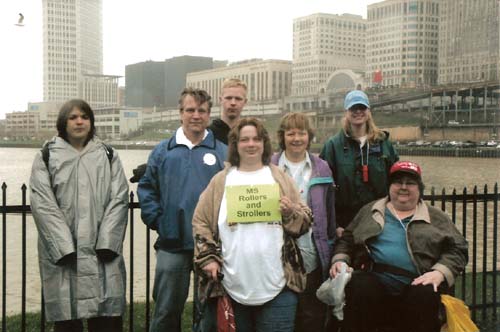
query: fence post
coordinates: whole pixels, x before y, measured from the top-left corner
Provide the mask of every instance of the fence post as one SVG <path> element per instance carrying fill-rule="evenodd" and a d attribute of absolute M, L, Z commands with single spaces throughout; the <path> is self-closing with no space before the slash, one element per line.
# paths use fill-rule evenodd
<path fill-rule="evenodd" d="M 21 331 L 24 332 L 26 331 L 26 192 L 27 188 L 24 183 L 21 188 L 22 194 L 22 243 L 22 295 L 21 318 Z"/>
<path fill-rule="evenodd" d="M 473 193 L 472 204 L 473 202 L 473 215 L 472 213 L 473 221 L 473 238 L 472 267 L 472 305 L 475 309 L 472 314 L 473 320 L 476 320 L 477 314 L 477 283 L 477 231 L 477 186 L 474 186 Z"/>
<path fill-rule="evenodd" d="M 2 332 L 6 332 L 6 206 L 7 208 L 6 200 L 7 186 L 5 182 L 2 185 L 2 204 L 3 208 L 2 219 Z"/>
<path fill-rule="evenodd" d="M 487 273 L 488 275 L 487 266 L 487 246 L 488 240 L 487 236 L 488 214 L 488 198 L 487 200 L 488 188 L 486 184 L 484 187 L 483 214 L 483 237 L 482 268 L 483 272 L 482 273 L 482 300 L 483 308 L 481 317 L 483 321 L 486 319 L 487 303 Z"/>
<path fill-rule="evenodd" d="M 146 321 L 145 323 L 146 327 L 145 331 L 149 331 L 150 325 L 150 231 L 149 226 L 146 230 L 146 284 L 146 318 L 145 316 Z"/>
<path fill-rule="evenodd" d="M 445 188 L 443 188 L 441 194 L 441 209 L 442 211 L 446 211 L 446 198 L 445 200 L 446 193 Z"/>
<path fill-rule="evenodd" d="M 133 292 L 133 288 L 134 280 L 133 276 L 134 272 L 134 260 L 133 255 L 134 249 L 134 219 L 133 208 L 131 208 L 129 212 L 130 218 L 129 217 L 130 233 L 130 289 L 130 293 L 129 297 L 130 301 L 129 306 L 129 332 L 134 332 L 134 311 Z M 129 207 L 133 204 L 134 200 L 134 194 L 132 190 L 130 193 Z"/>
<path fill-rule="evenodd" d="M 497 318 L 497 305 L 498 307 L 497 298 L 497 261 L 498 239 L 498 202 L 499 198 L 498 187 L 498 183 L 495 183 L 494 189 L 493 212 L 493 283 L 492 287 L 493 295 L 493 319 L 496 320 Z"/>
<path fill-rule="evenodd" d="M 467 235 L 467 200 L 466 198 L 467 194 L 467 190 L 466 186 L 463 190 L 462 195 L 462 221 L 463 219 L 462 228 L 462 234 L 465 239 Z M 462 296 L 462 300 L 466 301 L 466 275 L 464 272 L 462 275 L 462 282 L 461 286 Z"/>
<path fill-rule="evenodd" d="M 44 299 L 43 292 L 43 288 L 42 286 L 41 293 L 41 311 L 40 320 L 41 328 L 41 332 L 45 332 L 45 322 L 46 324 L 45 317 Z"/>

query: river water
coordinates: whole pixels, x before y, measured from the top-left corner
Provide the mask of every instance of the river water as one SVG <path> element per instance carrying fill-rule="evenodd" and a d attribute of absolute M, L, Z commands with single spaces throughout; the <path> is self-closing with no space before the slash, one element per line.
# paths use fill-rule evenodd
<path fill-rule="evenodd" d="M 495 183 L 500 183 L 500 159 L 461 158 L 437 157 L 402 156 L 401 160 L 411 160 L 420 164 L 423 170 L 423 178 L 427 188 L 426 193 L 433 186 L 440 192 L 443 187 L 449 193 L 454 187 L 460 193 L 465 186 L 470 192 L 474 186 L 478 185 L 480 192 L 485 184 L 491 189 Z M 28 185 L 31 167 L 35 155 L 40 149 L 18 148 L 0 148 L 0 184 L 5 182 L 7 186 L 7 205 L 21 204 L 21 185 Z M 9 215 L 7 219 L 7 313 L 21 312 L 21 216 Z M 27 309 L 31 311 L 40 310 L 40 286 L 37 256 L 37 233 L 32 218 L 28 215 L 27 220 Z M 134 244 L 134 301 L 145 300 L 145 278 L 146 229 L 140 220 L 140 212 L 135 211 Z M 146 161 L 150 151 L 146 150 L 118 150 L 127 178 L 131 177 L 133 168 Z M 128 268 L 130 257 L 129 251 L 130 237 L 130 232 L 127 232 L 124 248 L 124 254 Z M 153 282 L 155 260 L 153 255 L 151 262 L 151 287 Z M 135 184 L 129 187 L 135 192 L 136 188 Z M 152 233 L 152 243 L 156 236 Z"/>

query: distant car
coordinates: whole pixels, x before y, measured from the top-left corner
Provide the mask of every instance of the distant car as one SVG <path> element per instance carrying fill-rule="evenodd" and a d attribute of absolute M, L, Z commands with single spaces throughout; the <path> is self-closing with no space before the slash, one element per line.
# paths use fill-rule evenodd
<path fill-rule="evenodd" d="M 461 124 L 457 121 L 453 120 L 449 120 L 448 123 L 448 125 L 455 126 Z"/>
<path fill-rule="evenodd" d="M 408 142 L 407 146 L 412 147 L 412 146 L 416 146 L 418 144 L 416 142 L 412 141 L 413 142 Z"/>
<path fill-rule="evenodd" d="M 442 141 L 441 142 L 440 147 L 445 148 L 449 147 L 451 146 L 450 141 L 446 140 Z"/>
<path fill-rule="evenodd" d="M 463 142 L 459 141 L 451 141 L 449 142 L 452 147 L 461 147 L 463 146 Z"/>
<path fill-rule="evenodd" d="M 424 141 L 422 144 L 422 146 L 428 147 L 431 146 L 432 143 L 428 141 Z"/>
<path fill-rule="evenodd" d="M 441 147 L 442 141 L 435 141 L 432 145 L 432 147 L 439 148 Z"/>
<path fill-rule="evenodd" d="M 496 141 L 492 140 L 491 140 L 487 142 L 486 146 L 490 147 L 494 147 L 497 146 L 498 143 Z"/>
<path fill-rule="evenodd" d="M 476 143 L 472 141 L 468 140 L 464 142 L 463 143 L 463 147 L 466 148 L 471 148 L 476 147 Z"/>
<path fill-rule="evenodd" d="M 477 143 L 477 146 L 482 147 L 483 146 L 487 146 L 487 141 L 481 141 Z"/>

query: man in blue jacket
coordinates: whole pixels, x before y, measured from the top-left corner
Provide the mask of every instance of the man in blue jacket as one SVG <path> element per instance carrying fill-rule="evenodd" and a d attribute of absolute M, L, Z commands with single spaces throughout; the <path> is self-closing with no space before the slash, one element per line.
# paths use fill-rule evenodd
<path fill-rule="evenodd" d="M 149 228 L 156 230 L 159 236 L 155 244 L 157 259 L 153 296 L 156 304 L 150 330 L 151 332 L 166 331 L 181 331 L 181 317 L 188 294 L 193 257 L 192 217 L 200 195 L 214 175 L 223 169 L 227 150 L 227 146 L 215 139 L 213 133 L 207 129 L 212 103 L 211 98 L 205 90 L 186 88 L 182 93 L 179 101 L 181 124 L 174 136 L 159 143 L 149 156 L 146 172 L 139 182 L 138 189 L 142 220 Z"/>

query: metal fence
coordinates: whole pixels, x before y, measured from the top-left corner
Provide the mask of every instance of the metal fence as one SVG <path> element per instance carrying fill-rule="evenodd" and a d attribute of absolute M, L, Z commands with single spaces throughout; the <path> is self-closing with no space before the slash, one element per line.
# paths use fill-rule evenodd
<path fill-rule="evenodd" d="M 462 148 L 445 148 L 423 147 L 416 147 L 397 145 L 396 147 L 398 154 L 402 155 L 421 156 L 446 157 L 456 157 L 479 158 L 500 158 L 500 148 L 484 148 L 480 147 Z"/>
<path fill-rule="evenodd" d="M 469 193 L 465 187 L 461 193 L 455 190 L 450 194 L 443 190 L 439 194 L 432 189 L 430 194 L 424 195 L 425 200 L 447 212 L 469 242 L 469 263 L 465 273 L 458 278 L 453 291 L 456 297 L 463 299 L 471 310 L 473 320 L 480 322 L 496 322 L 500 306 L 498 301 L 499 293 L 498 283 L 500 279 L 498 271 L 498 205 L 499 197 L 497 183 L 492 192 L 488 191 L 488 186 L 484 186 L 481 191 L 476 187 Z M 150 285 L 151 257 L 150 231 L 146 230 L 146 244 L 145 257 L 134 257 L 135 228 L 138 221 L 140 227 L 144 227 L 141 221 L 134 218 L 134 211 L 141 208 L 135 200 L 135 195 L 131 191 L 129 206 L 129 236 L 128 270 L 129 274 L 128 287 L 128 331 L 134 331 L 134 320 L 144 316 L 144 331 L 148 331 L 151 313 Z M 7 238 L 18 234 L 7 234 L 8 215 L 21 215 L 21 241 L 20 245 L 22 253 L 21 266 L 21 318 L 19 331 L 25 332 L 27 328 L 26 321 L 26 286 L 27 282 L 26 269 L 26 243 L 27 217 L 31 212 L 26 200 L 27 188 L 24 184 L 21 188 L 21 205 L 7 205 L 7 185 L 2 183 L 2 203 L 0 207 L 0 212 L 2 216 L 2 306 L 1 327 L 3 332 L 7 330 Z M 134 301 L 134 277 L 135 273 L 144 273 L 146 282 L 144 291 L 145 297 L 145 312 L 138 313 Z M 43 296 L 40 300 L 41 319 L 40 324 L 40 331 L 45 331 L 46 327 L 43 307 Z M 134 259 L 145 260 L 145 271 L 134 271 Z"/>

